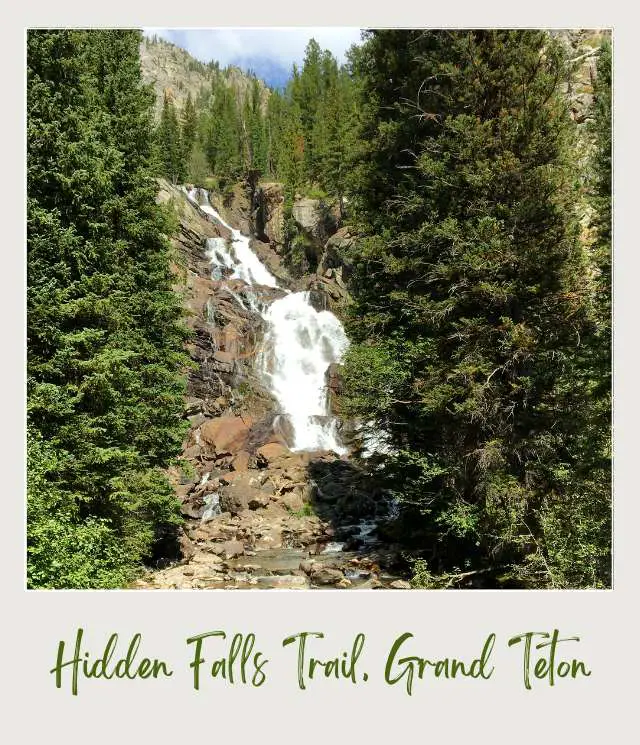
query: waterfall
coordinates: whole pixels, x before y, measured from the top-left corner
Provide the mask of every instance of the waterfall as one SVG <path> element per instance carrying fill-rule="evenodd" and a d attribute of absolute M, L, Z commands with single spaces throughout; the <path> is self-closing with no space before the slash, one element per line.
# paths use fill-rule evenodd
<path fill-rule="evenodd" d="M 341 455 L 346 452 L 338 437 L 336 420 L 329 413 L 325 373 L 331 363 L 340 362 L 349 342 L 339 320 L 329 311 L 316 311 L 310 303 L 310 292 L 288 292 L 265 307 L 257 302 L 255 296 L 245 292 L 250 308 L 261 315 L 267 326 L 263 349 L 256 360 L 258 366 L 291 426 L 293 434 L 292 450 L 332 450 Z M 208 193 L 201 189 L 194 189 L 187 193 L 189 200 L 231 232 L 231 249 L 222 237 L 207 240 L 207 253 L 212 265 L 212 276 L 222 279 L 224 270 L 231 271 L 230 278 L 243 280 L 249 286 L 260 285 L 277 288 L 277 281 L 249 247 L 249 238 L 229 226 L 210 204 Z"/>
<path fill-rule="evenodd" d="M 341 453 L 346 452 L 338 443 L 335 419 L 329 416 L 325 378 L 326 371 L 331 362 L 339 362 L 348 344 L 343 327 L 335 316 L 329 311 L 318 312 L 309 304 L 309 292 L 299 292 L 290 294 L 272 303 L 263 315 L 268 325 L 261 368 L 268 374 L 272 391 L 292 425 L 295 439 L 294 449 L 301 450 L 327 449 Z"/>

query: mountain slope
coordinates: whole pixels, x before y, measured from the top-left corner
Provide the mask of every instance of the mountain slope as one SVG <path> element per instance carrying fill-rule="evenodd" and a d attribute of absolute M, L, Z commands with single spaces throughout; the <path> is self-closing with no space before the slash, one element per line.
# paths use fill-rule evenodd
<path fill-rule="evenodd" d="M 254 78 L 236 67 L 230 66 L 221 70 L 217 62 L 203 63 L 193 57 L 185 50 L 171 43 L 156 37 L 144 37 L 140 47 L 140 55 L 143 81 L 154 86 L 156 94 L 155 114 L 159 116 L 165 91 L 169 93 L 180 110 L 183 107 L 188 95 L 195 101 L 206 98 L 211 90 L 212 83 L 221 79 L 235 91 L 238 98 L 242 101 L 250 89 Z M 265 107 L 271 90 L 260 80 L 263 107 Z"/>

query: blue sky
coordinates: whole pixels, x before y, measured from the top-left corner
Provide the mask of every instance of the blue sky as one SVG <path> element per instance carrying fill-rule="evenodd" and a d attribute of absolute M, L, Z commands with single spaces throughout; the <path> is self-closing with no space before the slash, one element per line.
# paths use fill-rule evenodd
<path fill-rule="evenodd" d="M 286 82 L 294 62 L 300 64 L 304 56 L 304 50 L 310 38 L 315 38 L 323 49 L 329 49 L 340 62 L 344 62 L 346 50 L 360 39 L 360 30 L 356 28 L 328 27 L 290 27 L 286 28 L 238 28 L 188 29 L 144 28 L 145 33 L 150 36 L 155 34 L 185 49 L 194 57 L 204 62 L 216 59 L 222 67 L 232 64 L 246 70 L 252 70 L 271 86 L 282 86 Z"/>

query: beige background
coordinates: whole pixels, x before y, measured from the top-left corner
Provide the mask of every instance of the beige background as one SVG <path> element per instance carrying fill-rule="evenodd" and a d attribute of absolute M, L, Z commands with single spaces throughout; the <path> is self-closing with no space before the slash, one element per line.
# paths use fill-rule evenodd
<path fill-rule="evenodd" d="M 324 1 L 319 4 L 249 2 L 227 3 L 126 2 L 113 0 L 80 10 L 73 3 L 32 1 L 2 9 L 4 37 L 2 46 L 2 180 L 4 281 L 2 291 L 3 365 L 3 446 L 2 615 L 1 701 L 6 742 L 92 743 L 265 742 L 293 743 L 410 742 L 574 743 L 629 742 L 636 731 L 638 644 L 636 637 L 638 492 L 635 487 L 637 398 L 637 199 L 634 187 L 638 170 L 637 125 L 637 50 L 640 33 L 635 17 L 618 2 L 454 3 L 440 4 L 394 2 L 374 10 L 364 2 Z M 24 580 L 24 152 L 24 27 L 36 25 L 201 26 L 228 25 L 334 25 L 615 27 L 615 185 L 616 391 L 615 590 L 606 592 L 403 592 L 385 591 L 337 592 L 24 592 Z M 59 639 L 72 643 L 77 626 L 85 627 L 87 648 L 98 654 L 112 631 L 119 632 L 124 643 L 138 630 L 144 635 L 141 653 L 166 659 L 176 669 L 173 678 L 155 681 L 80 681 L 79 697 L 55 689 L 52 668 Z M 205 678 L 199 694 L 191 689 L 187 636 L 215 629 L 256 633 L 258 647 L 269 658 L 267 682 L 259 690 Z M 498 634 L 493 659 L 496 669 L 491 680 L 417 680 L 410 699 L 401 685 L 390 687 L 383 683 L 384 663 L 392 640 L 406 630 L 416 634 L 407 650 L 428 657 L 477 655 L 490 631 Z M 507 649 L 508 637 L 529 630 L 552 630 L 582 638 L 571 650 L 593 669 L 593 677 L 523 690 L 521 648 Z M 338 655 L 360 630 L 368 635 L 359 669 L 370 678 L 354 687 L 349 681 L 316 680 L 304 692 L 297 689 L 294 649 L 280 647 L 283 637 L 304 630 L 324 630 L 326 639 L 313 645 L 320 655 Z"/>

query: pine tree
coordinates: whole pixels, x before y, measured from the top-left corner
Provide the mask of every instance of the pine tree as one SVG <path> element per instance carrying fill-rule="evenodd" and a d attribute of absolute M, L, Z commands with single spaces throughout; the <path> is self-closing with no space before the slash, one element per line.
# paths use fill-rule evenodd
<path fill-rule="evenodd" d="M 250 96 L 247 96 L 246 107 L 247 130 L 249 141 L 249 148 L 251 155 L 249 162 L 249 168 L 257 173 L 262 174 L 266 172 L 267 168 L 267 141 L 265 123 L 262 111 L 262 101 L 261 88 L 257 79 L 253 78 Z"/>
<path fill-rule="evenodd" d="M 196 141 L 198 130 L 198 115 L 190 93 L 188 93 L 182 113 L 182 127 L 181 134 L 182 156 L 184 162 L 188 164 L 190 162 L 192 154 Z"/>
<path fill-rule="evenodd" d="M 356 252 L 350 331 L 356 341 L 347 358 L 346 381 L 350 411 L 390 433 L 396 455 L 387 460 L 388 485 L 405 506 L 405 515 L 436 572 L 508 566 L 519 582 L 555 584 L 543 522 L 545 502 L 550 498 L 566 505 L 571 493 L 566 475 L 577 463 L 570 439 L 575 412 L 567 409 L 566 384 L 587 319 L 588 274 L 573 210 L 571 123 L 557 88 L 565 67 L 560 49 L 546 33 L 533 31 L 373 31 L 355 59 L 361 94 L 360 148 L 351 181 L 365 236 Z"/>
<path fill-rule="evenodd" d="M 595 95 L 594 118 L 588 129 L 595 140 L 593 153 L 590 197 L 594 211 L 595 239 L 589 247 L 592 265 L 592 300 L 590 304 L 589 323 L 584 331 L 575 357 L 560 383 L 564 391 L 564 408 L 571 413 L 572 426 L 567 432 L 573 459 L 565 470 L 563 495 L 551 494 L 545 497 L 539 515 L 549 566 L 556 586 L 611 586 L 611 363 L 611 205 L 612 201 L 611 158 L 612 143 L 611 110 L 611 47 L 607 39 L 600 49 L 594 91 Z"/>
<path fill-rule="evenodd" d="M 157 134 L 163 173 L 174 185 L 183 180 L 184 152 L 181 142 L 180 126 L 173 99 L 169 93 L 165 91 L 160 121 Z"/>
<path fill-rule="evenodd" d="M 236 180 L 240 176 L 242 163 L 241 156 L 241 125 L 237 105 L 232 91 L 225 85 L 221 85 L 216 92 L 211 111 L 211 120 L 208 145 L 209 149 L 208 155 L 213 154 L 212 168 L 222 187 Z"/>
<path fill-rule="evenodd" d="M 175 497 L 162 471 L 179 452 L 184 429 L 180 418 L 184 388 L 181 372 L 188 359 L 181 349 L 186 335 L 180 301 L 172 289 L 169 249 L 165 236 L 172 229 L 166 214 L 155 203 L 156 190 L 152 127 L 152 91 L 141 84 L 138 31 L 30 31 L 28 35 L 28 413 L 30 424 L 30 451 L 36 463 L 29 494 L 29 586 L 56 587 L 105 587 L 122 585 L 142 560 L 151 556 L 155 541 L 170 532 L 180 519 Z M 77 540 L 78 552 L 65 557 L 64 547 Z"/>

